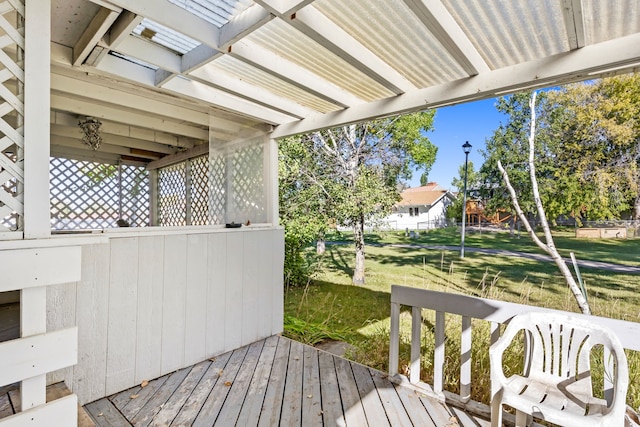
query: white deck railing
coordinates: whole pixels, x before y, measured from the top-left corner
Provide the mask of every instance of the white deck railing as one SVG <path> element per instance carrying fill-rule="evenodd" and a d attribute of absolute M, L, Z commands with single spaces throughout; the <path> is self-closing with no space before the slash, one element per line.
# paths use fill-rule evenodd
<path fill-rule="evenodd" d="M 491 323 L 491 343 L 495 342 L 499 337 L 499 325 L 507 322 L 514 316 L 520 313 L 533 310 L 555 312 L 560 311 L 519 304 L 468 296 L 393 285 L 391 297 L 391 323 L 389 361 L 389 376 L 398 376 L 400 332 L 400 309 L 402 305 L 412 307 L 411 347 L 409 373 L 409 382 L 420 385 L 428 391 L 432 391 L 441 398 L 465 404 L 470 401 L 471 391 L 471 351 L 472 347 L 471 320 L 477 318 Z M 461 316 L 461 339 L 460 352 L 459 395 L 444 391 L 445 339 L 445 313 Z M 433 388 L 420 381 L 422 309 L 435 311 L 435 336 Z M 625 349 L 640 351 L 640 323 L 631 322 L 589 315 L 589 320 L 613 330 L 617 335 Z M 605 395 L 609 385 L 605 378 Z M 479 412 L 484 412 L 489 408 L 482 408 Z"/>
<path fill-rule="evenodd" d="M 0 343 L 0 387 L 20 381 L 21 411 L 0 421 L 0 426 L 47 425 L 55 421 L 56 425 L 72 426 L 77 424 L 77 396 L 74 394 L 46 403 L 46 373 L 77 364 L 78 333 L 76 327 L 47 332 L 47 286 L 79 281 L 81 272 L 81 249 L 78 245 L 69 247 L 20 249 L 0 251 L 0 292 L 20 290 L 20 319 L 21 333 L 20 338 Z"/>

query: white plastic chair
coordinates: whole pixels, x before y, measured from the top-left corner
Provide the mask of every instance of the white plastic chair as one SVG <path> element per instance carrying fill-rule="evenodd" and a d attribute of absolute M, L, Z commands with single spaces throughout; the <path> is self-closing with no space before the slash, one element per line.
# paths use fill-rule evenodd
<path fill-rule="evenodd" d="M 624 421 L 628 380 L 628 369 L 626 357 L 618 339 L 611 331 L 577 316 L 540 312 L 531 312 L 515 316 L 508 325 L 502 337 L 491 346 L 490 355 L 492 400 L 491 405 L 491 419 L 492 427 L 502 426 L 502 406 L 505 404 L 516 409 L 516 426 L 525 426 L 531 416 L 564 426 L 624 426 Z M 601 344 L 605 349 L 605 367 L 613 363 L 613 368 L 604 373 L 611 382 L 613 394 L 605 400 L 593 396 L 591 377 L 590 354 L 594 346 Z M 505 377 L 502 366 L 503 354 L 520 330 L 525 330 L 524 374 Z"/>

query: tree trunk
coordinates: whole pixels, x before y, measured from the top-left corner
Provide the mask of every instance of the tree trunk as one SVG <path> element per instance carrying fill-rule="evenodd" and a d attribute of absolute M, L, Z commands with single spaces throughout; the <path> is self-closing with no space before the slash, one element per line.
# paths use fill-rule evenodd
<path fill-rule="evenodd" d="M 325 236 L 323 232 L 321 232 L 318 237 L 316 247 L 316 251 L 318 255 L 321 255 L 325 253 L 326 249 L 325 240 Z"/>
<path fill-rule="evenodd" d="M 640 220 L 640 196 L 636 198 L 634 205 L 634 220 Z"/>
<path fill-rule="evenodd" d="M 535 233 L 535 230 L 527 219 L 519 204 L 516 192 L 511 184 L 507 173 L 499 160 L 498 166 L 511 197 L 515 210 L 528 232 L 533 241 L 542 249 L 550 255 L 556 264 L 573 294 L 583 314 L 591 314 L 590 308 L 586 299 L 566 263 L 557 250 L 554 243 L 539 192 L 534 159 L 535 122 L 536 124 L 535 107 L 536 92 L 534 92 L 530 100 L 531 122 L 531 127 L 529 139 L 529 158 L 528 163 L 534 201 L 538 212 L 539 220 L 544 232 L 546 244 L 541 241 Z"/>
<path fill-rule="evenodd" d="M 355 266 L 352 281 L 354 285 L 365 285 L 365 256 L 364 233 L 364 217 L 360 216 L 354 225 L 355 262 Z"/>

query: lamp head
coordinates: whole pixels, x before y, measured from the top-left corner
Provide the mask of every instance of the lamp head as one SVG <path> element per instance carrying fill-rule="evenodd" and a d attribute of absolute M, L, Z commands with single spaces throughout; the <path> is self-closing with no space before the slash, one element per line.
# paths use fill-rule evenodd
<path fill-rule="evenodd" d="M 462 146 L 463 150 L 465 154 L 469 154 L 471 150 L 472 146 L 467 140 Z"/>

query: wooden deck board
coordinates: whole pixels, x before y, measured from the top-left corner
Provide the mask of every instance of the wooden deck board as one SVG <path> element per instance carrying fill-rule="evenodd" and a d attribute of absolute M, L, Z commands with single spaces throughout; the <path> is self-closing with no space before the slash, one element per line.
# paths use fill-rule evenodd
<path fill-rule="evenodd" d="M 320 375 L 321 393 L 323 408 L 323 417 L 324 425 L 328 426 L 335 425 L 346 425 L 341 399 L 340 391 L 336 374 L 334 359 L 332 355 L 324 352 L 320 352 L 319 357 Z"/>
<path fill-rule="evenodd" d="M 242 407 L 245 401 L 249 386 L 261 353 L 265 341 L 259 341 L 250 345 L 246 355 L 237 375 L 231 387 L 224 405 L 222 407 L 216 421 L 216 425 L 225 426 L 236 425 L 237 420 Z"/>
<path fill-rule="evenodd" d="M 389 426 L 390 424 L 383 405 L 372 378 L 369 369 L 363 366 L 352 362 L 351 366 L 355 379 L 357 387 L 369 426 Z"/>
<path fill-rule="evenodd" d="M 270 377 L 278 343 L 278 336 L 273 336 L 266 339 L 265 343 L 248 390 L 246 399 L 238 418 L 237 425 L 242 426 L 257 425 L 263 405 Z"/>
<path fill-rule="evenodd" d="M 162 408 L 151 421 L 150 426 L 159 427 L 170 425 L 176 417 L 195 388 L 211 365 L 211 361 L 207 361 L 196 364 L 176 391 Z"/>
<path fill-rule="evenodd" d="M 337 357 L 334 357 L 334 361 L 337 375 L 345 418 L 347 425 L 363 426 L 368 424 L 366 418 L 350 364 L 348 360 Z"/>
<path fill-rule="evenodd" d="M 202 377 L 173 421 L 173 425 L 190 425 L 196 417 L 222 374 L 231 355 L 230 352 L 214 358 L 211 362 L 207 370 Z"/>
<path fill-rule="evenodd" d="M 201 409 L 192 426 L 210 427 L 214 425 L 215 421 L 218 416 L 243 361 L 248 351 L 248 345 L 239 349 L 234 350 L 226 366 Z"/>
<path fill-rule="evenodd" d="M 304 346 L 303 377 L 302 404 L 302 426 L 322 426 L 322 415 L 321 386 L 318 380 L 319 376 L 319 368 L 318 351 L 312 347 Z"/>
<path fill-rule="evenodd" d="M 286 376 L 290 350 L 292 341 L 284 339 L 279 339 L 273 366 L 267 388 L 263 406 L 258 425 L 266 427 L 276 425 L 279 423 Z"/>
<path fill-rule="evenodd" d="M 290 349 L 288 366 L 286 374 L 286 378 L 280 420 L 280 425 L 300 425 L 301 421 L 303 373 L 304 347 L 301 343 L 293 341 Z"/>
<path fill-rule="evenodd" d="M 143 388 L 138 386 L 86 405 L 86 409 L 98 426 L 234 426 L 322 426 L 346 425 L 353 426 L 487 426 L 489 422 L 474 417 L 459 409 L 450 408 L 409 386 L 392 383 L 383 373 L 281 337 L 274 336 L 151 381 Z M 0 391 L 0 409 L 11 405 L 8 393 Z"/>

